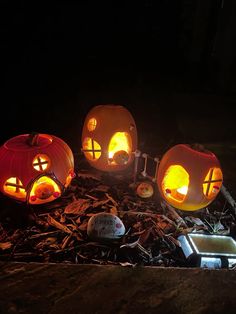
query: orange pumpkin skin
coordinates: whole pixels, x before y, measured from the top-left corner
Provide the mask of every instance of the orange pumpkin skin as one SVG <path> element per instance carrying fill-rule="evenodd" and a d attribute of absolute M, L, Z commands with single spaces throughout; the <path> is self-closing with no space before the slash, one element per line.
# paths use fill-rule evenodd
<path fill-rule="evenodd" d="M 110 172 L 121 171 L 128 168 L 134 160 L 134 156 L 133 152 L 137 149 L 137 132 L 135 122 L 130 112 L 125 107 L 118 105 L 99 105 L 92 108 L 87 115 L 83 126 L 81 142 L 82 140 L 82 149 L 87 160 L 91 166 L 98 169 L 98 170 Z M 125 147 L 117 145 L 117 147 L 111 145 L 111 139 L 118 134 L 121 138 L 117 140 L 126 143 Z"/>
<path fill-rule="evenodd" d="M 201 209 L 207 206 L 215 199 L 219 192 L 223 181 L 223 177 L 219 161 L 213 153 L 209 151 L 200 151 L 190 147 L 190 145 L 184 144 L 178 144 L 167 151 L 163 156 L 159 165 L 157 179 L 157 183 L 160 194 L 169 204 L 178 209 L 186 211 L 193 211 Z"/>
<path fill-rule="evenodd" d="M 21 201 L 29 201 L 30 194 L 32 199 L 32 204 L 39 204 L 51 201 L 60 196 L 63 192 L 66 186 L 68 186 L 73 176 L 74 170 L 74 159 L 73 154 L 69 146 L 61 139 L 55 136 L 46 134 L 37 134 L 37 143 L 29 144 L 28 141 L 30 134 L 23 134 L 10 139 L 0 147 L 0 191 L 9 197 Z M 13 181 L 14 190 L 18 189 L 18 193 L 9 191 L 8 190 Z M 35 193 L 33 197 L 30 193 L 33 186 Z M 38 187 L 33 184 L 38 181 L 39 183 Z M 56 190 L 53 185 L 56 184 Z"/>

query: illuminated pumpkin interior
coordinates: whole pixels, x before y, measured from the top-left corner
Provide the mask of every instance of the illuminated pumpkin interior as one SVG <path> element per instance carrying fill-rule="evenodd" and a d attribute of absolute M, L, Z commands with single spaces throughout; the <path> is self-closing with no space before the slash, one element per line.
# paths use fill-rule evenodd
<path fill-rule="evenodd" d="M 219 191 L 222 184 L 222 178 L 223 178 L 221 169 L 219 168 L 211 168 L 208 172 L 204 180 L 203 185 L 203 192 L 205 196 L 209 199 L 214 198 Z"/>
<path fill-rule="evenodd" d="M 178 202 L 183 202 L 186 196 L 188 191 L 189 181 L 189 175 L 187 172 L 182 166 L 178 165 L 171 165 L 167 170 L 164 177 L 162 184 L 162 189 L 166 197 L 172 198 L 174 200 Z"/>
<path fill-rule="evenodd" d="M 61 195 L 61 190 L 57 183 L 51 178 L 46 176 L 42 176 L 34 182 L 29 196 L 29 203 L 36 204 L 40 203 L 49 202 L 53 200 Z"/>
<path fill-rule="evenodd" d="M 17 198 L 22 199 L 22 198 L 26 198 L 26 193 L 25 188 L 24 188 L 22 183 L 19 179 L 15 177 L 12 177 L 7 180 L 6 181 L 4 185 L 4 191 L 5 193 Z"/>
<path fill-rule="evenodd" d="M 83 146 L 83 150 L 85 154 L 86 158 L 88 158 L 90 160 L 97 160 L 101 155 L 101 147 L 96 141 L 91 138 L 88 138 L 88 137 L 84 139 Z"/>
<path fill-rule="evenodd" d="M 41 154 L 37 155 L 33 160 L 33 168 L 38 171 L 43 171 L 47 170 L 50 166 L 50 160 L 47 155 Z"/>
<path fill-rule="evenodd" d="M 92 119 L 89 119 L 87 126 L 88 130 L 90 131 L 94 131 L 96 128 L 97 124 L 97 120 L 94 118 L 90 118 Z"/>
<path fill-rule="evenodd" d="M 109 162 L 112 164 L 126 164 L 128 161 L 131 152 L 131 148 L 132 144 L 131 143 L 131 139 L 130 135 L 126 132 L 116 132 L 112 137 L 109 144 L 108 149 L 108 154 Z"/>

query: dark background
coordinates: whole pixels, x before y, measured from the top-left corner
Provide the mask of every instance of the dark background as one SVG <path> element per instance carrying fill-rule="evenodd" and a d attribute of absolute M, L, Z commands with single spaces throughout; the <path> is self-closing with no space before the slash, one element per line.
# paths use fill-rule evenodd
<path fill-rule="evenodd" d="M 157 0 L 123 1 L 50 1 L 43 3 L 32 1 L 11 2 L 1 0 L 1 76 L 3 80 L 1 84 L 1 144 L 11 137 L 23 133 L 34 131 L 54 134 L 64 139 L 72 148 L 74 152 L 80 151 L 80 140 L 83 121 L 88 111 L 93 105 L 111 103 L 124 105 L 132 112 L 137 124 L 140 149 L 159 153 L 169 145 L 180 142 L 234 141 L 236 134 L 234 111 L 236 86 L 235 70 L 236 66 L 236 2 L 232 0 Z"/>

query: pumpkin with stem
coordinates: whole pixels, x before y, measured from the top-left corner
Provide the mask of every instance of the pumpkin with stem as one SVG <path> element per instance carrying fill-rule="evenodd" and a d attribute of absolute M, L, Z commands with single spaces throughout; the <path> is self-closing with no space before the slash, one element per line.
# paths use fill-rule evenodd
<path fill-rule="evenodd" d="M 61 139 L 53 135 L 33 133 L 27 134 L 19 135 L 10 139 L 0 147 L 0 191 L 7 196 L 14 199 L 22 202 L 26 201 L 31 204 L 40 204 L 52 201 L 61 196 L 65 189 L 70 183 L 74 175 L 74 159 L 73 154 L 69 146 Z"/>

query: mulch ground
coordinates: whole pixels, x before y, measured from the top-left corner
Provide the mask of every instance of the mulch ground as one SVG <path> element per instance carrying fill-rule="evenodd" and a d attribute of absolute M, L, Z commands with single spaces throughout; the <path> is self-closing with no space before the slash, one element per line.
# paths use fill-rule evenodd
<path fill-rule="evenodd" d="M 235 213 L 222 193 L 207 207 L 197 211 L 189 212 L 177 210 L 165 203 L 160 197 L 155 183 L 139 175 L 134 184 L 132 169 L 124 173 L 103 173 L 89 167 L 82 158 L 78 163 L 78 169 L 75 177 L 62 197 L 53 202 L 43 205 L 29 205 L 15 202 L 1 195 L 0 230 L 0 260 L 5 261 L 38 262 L 47 263 L 51 262 L 77 264 L 91 264 L 133 266 L 137 265 L 173 267 L 188 267 L 189 265 L 182 252 L 178 238 L 182 234 L 197 232 L 208 234 L 218 234 L 229 235 L 236 239 L 236 220 Z M 125 234 L 118 239 L 92 239 L 88 236 L 87 227 L 89 219 L 99 213 L 110 213 L 119 217 L 125 226 Z M 136 191 L 138 185 L 143 181 L 147 181 L 153 186 L 154 194 L 148 198 L 141 198 Z"/>

